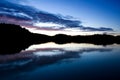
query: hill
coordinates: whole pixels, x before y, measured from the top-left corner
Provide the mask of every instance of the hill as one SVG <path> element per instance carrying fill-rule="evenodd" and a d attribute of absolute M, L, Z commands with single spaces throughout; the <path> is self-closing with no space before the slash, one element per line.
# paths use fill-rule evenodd
<path fill-rule="evenodd" d="M 79 36 L 73 36 L 61 34 L 57 34 L 57 35 L 50 37 L 52 36 L 50 36 L 39 34 L 32 33 L 30 32 L 26 29 L 21 27 L 22 26 L 11 24 L 0 24 L 0 54 L 9 54 L 18 53 L 22 50 L 24 50 L 30 46 L 31 45 L 35 44 L 39 44 L 47 42 L 54 42 L 58 44 L 62 44 L 74 42 L 72 43 L 89 43 L 97 45 L 110 45 L 116 43 L 116 44 L 120 44 L 120 36 L 115 36 L 103 34 L 101 35 L 97 34 L 95 35 Z"/>
<path fill-rule="evenodd" d="M 34 44 L 46 42 L 47 41 L 43 40 L 46 36 L 46 35 L 35 34 L 31 33 L 27 30 L 26 29 L 21 27 L 22 26 L 10 24 L 0 24 L 0 54 L 5 54 L 9 53 L 8 54 L 12 53 L 16 53 L 20 52 L 20 51 L 25 49 L 31 45 Z"/>

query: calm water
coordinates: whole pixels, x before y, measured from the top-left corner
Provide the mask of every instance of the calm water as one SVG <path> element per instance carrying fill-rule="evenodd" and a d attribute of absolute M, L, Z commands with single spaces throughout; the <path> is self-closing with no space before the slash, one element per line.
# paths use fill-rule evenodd
<path fill-rule="evenodd" d="M 44 43 L 46 44 L 33 45 L 31 46 L 27 49 L 18 53 L 11 55 L 0 55 L 0 80 L 120 80 L 120 45 L 100 46 L 89 44 L 76 44 L 72 43 L 70 44 L 58 45 L 54 43 Z"/>

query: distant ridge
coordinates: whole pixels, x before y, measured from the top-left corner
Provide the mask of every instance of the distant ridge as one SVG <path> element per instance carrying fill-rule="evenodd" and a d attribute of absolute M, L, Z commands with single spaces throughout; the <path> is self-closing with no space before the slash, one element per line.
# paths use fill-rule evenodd
<path fill-rule="evenodd" d="M 116 44 L 120 44 L 120 36 L 116 36 L 105 34 L 99 34 L 91 35 L 79 36 L 81 35 L 77 36 L 71 36 L 62 34 L 58 34 L 52 37 L 52 41 L 60 44 L 69 43 L 73 42 L 74 43 L 89 43 L 97 45 L 110 45 L 116 43 Z"/>
<path fill-rule="evenodd" d="M 24 50 L 30 46 L 31 45 L 35 44 L 39 44 L 47 42 L 54 42 L 58 44 L 62 44 L 74 42 L 72 43 L 89 43 L 97 45 L 109 45 L 113 44 L 117 43 L 115 44 L 120 44 L 120 36 L 115 36 L 104 34 L 89 35 L 87 36 L 71 36 L 62 34 L 58 34 L 54 36 L 50 36 L 39 34 L 32 33 L 30 32 L 26 29 L 21 27 L 22 26 L 11 24 L 7 24 L 1 23 L 0 26 L 0 54 L 9 54 L 18 53 L 22 50 Z"/>

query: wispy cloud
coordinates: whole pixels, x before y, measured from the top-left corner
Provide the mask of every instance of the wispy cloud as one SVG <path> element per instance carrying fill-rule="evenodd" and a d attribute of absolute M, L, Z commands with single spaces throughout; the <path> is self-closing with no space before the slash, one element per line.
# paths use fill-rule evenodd
<path fill-rule="evenodd" d="M 50 13 L 43 11 L 41 11 L 33 7 L 19 4 L 13 3 L 11 2 L 13 1 L 5 0 L 4 1 L 0 1 L 0 18 L 1 16 L 0 22 L 5 22 L 18 24 L 26 26 L 29 26 L 39 29 L 38 27 L 44 28 L 49 28 L 54 29 L 58 28 L 56 29 L 63 30 L 69 28 L 75 28 L 85 31 L 113 31 L 113 29 L 109 28 L 102 27 L 100 28 L 86 27 L 80 24 L 82 23 L 82 22 L 78 20 L 72 19 L 72 17 L 70 16 L 65 16 L 67 17 L 60 15 L 58 15 Z M 57 24 L 53 26 L 48 27 L 50 26 L 47 26 L 48 25 L 50 24 L 48 24 L 46 25 L 43 27 L 40 25 L 37 24 L 43 24 L 46 23 L 50 23 L 51 26 L 51 24 Z M 18 0 L 14 0 L 14 2 L 18 1 L 17 2 L 20 0 L 16 1 Z"/>

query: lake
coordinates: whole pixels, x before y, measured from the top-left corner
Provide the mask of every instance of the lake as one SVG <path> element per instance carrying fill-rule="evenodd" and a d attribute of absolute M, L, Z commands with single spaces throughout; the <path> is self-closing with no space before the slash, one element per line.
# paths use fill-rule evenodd
<path fill-rule="evenodd" d="M 86 44 L 75 44 L 77 43 L 61 44 L 61 45 L 53 43 L 54 42 L 51 42 L 42 44 L 34 45 L 33 45 L 28 48 L 24 50 L 23 50 L 19 53 L 8 55 L 0 55 L 0 80 L 120 80 L 120 45 L 115 44 L 111 45 L 104 46 L 100 45 Z"/>

